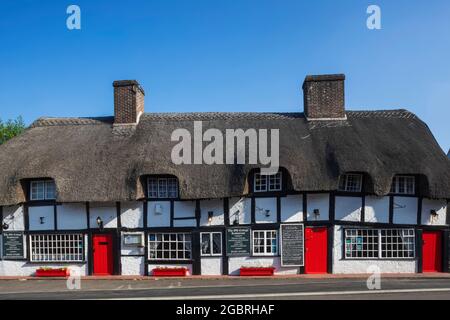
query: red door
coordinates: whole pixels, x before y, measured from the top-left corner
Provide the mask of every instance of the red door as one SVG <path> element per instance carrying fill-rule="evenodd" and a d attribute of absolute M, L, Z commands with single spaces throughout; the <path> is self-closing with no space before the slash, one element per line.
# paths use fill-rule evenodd
<path fill-rule="evenodd" d="M 442 233 L 438 231 L 424 231 L 422 236 L 423 240 L 423 249 L 422 253 L 423 263 L 423 272 L 442 272 Z"/>
<path fill-rule="evenodd" d="M 111 234 L 97 234 L 93 236 L 93 275 L 113 275 L 113 238 Z"/>
<path fill-rule="evenodd" d="M 327 241 L 327 227 L 321 227 L 319 228 L 306 228 L 305 237 L 305 246 L 306 250 L 305 263 L 305 273 L 310 274 L 323 274 L 327 273 L 327 259 L 328 254 Z"/>

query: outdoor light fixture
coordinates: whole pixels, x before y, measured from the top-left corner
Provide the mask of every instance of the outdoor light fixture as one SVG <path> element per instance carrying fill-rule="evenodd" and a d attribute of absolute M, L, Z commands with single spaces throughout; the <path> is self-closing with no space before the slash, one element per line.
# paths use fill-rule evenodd
<path fill-rule="evenodd" d="M 433 217 L 437 217 L 438 215 L 437 211 L 432 209 L 431 211 L 430 209 L 430 215 Z"/>
<path fill-rule="evenodd" d="M 7 223 L 3 223 L 2 225 L 2 229 L 4 230 L 8 230 L 9 229 L 9 225 Z"/>
<path fill-rule="evenodd" d="M 97 217 L 96 221 L 99 228 L 99 229 L 103 229 L 103 220 L 99 217 Z"/>
<path fill-rule="evenodd" d="M 316 218 L 320 216 L 320 210 L 318 209 L 314 209 L 313 211 L 313 215 L 314 214 Z"/>
<path fill-rule="evenodd" d="M 239 211 L 238 211 L 234 213 L 234 216 L 235 218 L 233 222 L 233 225 L 239 225 Z"/>
<path fill-rule="evenodd" d="M 208 222 L 211 223 L 214 215 L 214 212 L 212 211 L 208 211 Z"/>
<path fill-rule="evenodd" d="M 266 209 L 265 211 L 265 215 L 266 217 L 270 217 L 270 210 Z"/>
<path fill-rule="evenodd" d="M 44 224 L 45 222 L 45 217 L 41 217 L 39 218 L 40 220 L 40 224 Z"/>

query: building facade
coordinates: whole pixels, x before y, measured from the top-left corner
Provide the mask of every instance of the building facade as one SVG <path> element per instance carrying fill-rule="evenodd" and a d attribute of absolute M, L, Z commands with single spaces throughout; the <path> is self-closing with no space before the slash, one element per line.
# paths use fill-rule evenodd
<path fill-rule="evenodd" d="M 144 113 L 144 91 L 136 81 L 114 81 L 114 118 L 40 118 L 22 135 L 0 146 L 0 214 L 2 221 L 0 276 L 29 276 L 42 267 L 67 267 L 78 270 L 83 275 L 152 275 L 156 268 L 186 267 L 191 275 L 238 275 L 241 267 L 275 267 L 275 274 L 328 273 L 345 274 L 374 272 L 374 267 L 383 273 L 449 272 L 449 231 L 448 202 L 450 198 L 450 161 L 440 148 L 426 125 L 413 114 L 405 110 L 377 111 L 346 111 L 344 107 L 344 75 L 307 76 L 303 85 L 305 113 L 182 113 L 176 114 Z M 174 131 L 180 128 L 192 129 L 195 121 L 201 121 L 204 129 L 214 129 L 224 133 L 227 129 L 279 129 L 280 168 L 277 174 L 264 175 L 259 165 L 239 164 L 174 164 L 171 157 Z"/>

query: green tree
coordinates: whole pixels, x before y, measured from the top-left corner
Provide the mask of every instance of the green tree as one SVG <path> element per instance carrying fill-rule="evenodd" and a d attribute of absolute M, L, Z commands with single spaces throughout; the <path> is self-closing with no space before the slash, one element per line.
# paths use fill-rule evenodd
<path fill-rule="evenodd" d="M 3 122 L 0 118 L 0 145 L 4 143 L 8 140 L 22 133 L 25 129 L 25 125 L 21 116 L 20 115 L 17 119 L 13 120 L 8 120 L 7 122 Z"/>

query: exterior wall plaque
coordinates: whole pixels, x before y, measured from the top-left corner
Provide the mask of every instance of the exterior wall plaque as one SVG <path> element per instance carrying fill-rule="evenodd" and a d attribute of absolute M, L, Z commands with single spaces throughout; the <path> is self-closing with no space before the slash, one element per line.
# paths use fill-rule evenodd
<path fill-rule="evenodd" d="M 251 250 L 250 246 L 251 242 L 250 232 L 250 228 L 245 228 L 239 227 L 241 228 L 235 228 L 227 229 L 226 237 L 227 251 L 227 256 L 251 256 Z"/>
<path fill-rule="evenodd" d="M 281 265 L 284 267 L 297 267 L 304 266 L 304 224 L 283 224 L 280 226 L 281 252 Z"/>
<path fill-rule="evenodd" d="M 24 238 L 22 232 L 3 232 L 2 237 L 2 255 L 3 259 L 8 260 L 21 260 L 25 258 L 24 249 Z"/>

